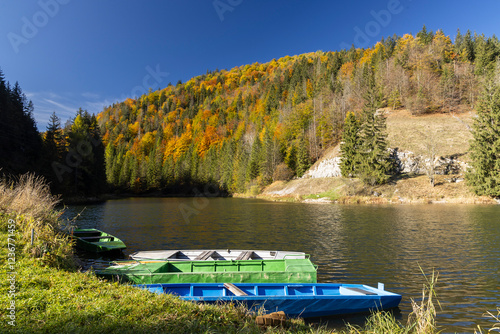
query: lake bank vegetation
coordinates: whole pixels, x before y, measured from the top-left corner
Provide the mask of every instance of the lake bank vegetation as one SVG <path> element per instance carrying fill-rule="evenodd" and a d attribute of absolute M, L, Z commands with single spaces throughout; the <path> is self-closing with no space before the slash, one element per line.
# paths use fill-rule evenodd
<path fill-rule="evenodd" d="M 475 193 L 498 198 L 500 191 L 497 183 L 499 158 L 497 154 L 500 70 L 500 43 L 497 37 L 457 31 L 454 41 L 441 31 L 429 31 L 424 27 L 415 35 L 393 36 L 383 39 L 370 48 L 359 48 L 330 52 L 320 51 L 241 66 L 228 70 L 216 70 L 138 97 L 113 104 L 95 117 L 81 109 L 64 126 L 54 113 L 45 132 L 33 137 L 32 107 L 17 84 L 11 88 L 0 72 L 0 117 L 8 110 L 17 110 L 17 119 L 27 118 L 26 129 L 8 128 L 4 133 L 11 134 L 9 141 L 0 146 L 0 153 L 11 154 L 16 162 L 2 161 L 0 167 L 7 175 L 33 170 L 49 179 L 52 191 L 66 198 L 89 198 L 105 193 L 175 193 L 177 189 L 209 185 L 222 194 L 257 192 L 273 182 L 300 178 L 329 149 L 343 141 L 345 160 L 344 176 L 361 179 L 366 185 L 384 184 L 398 176 L 385 149 L 391 144 L 383 110 L 410 114 L 416 120 L 432 115 L 445 115 L 458 119 L 465 113 L 477 113 L 477 124 L 464 126 L 461 131 L 475 137 L 469 153 L 472 168 L 466 182 Z M 462 153 L 437 150 L 442 137 L 423 128 L 424 136 L 435 140 L 414 145 L 426 147 L 423 153 L 429 159 Z M 428 173 L 430 183 L 435 183 L 431 167 Z M 22 152 L 32 152 L 24 159 Z M 2 126 L 14 123 L 6 120 Z"/>

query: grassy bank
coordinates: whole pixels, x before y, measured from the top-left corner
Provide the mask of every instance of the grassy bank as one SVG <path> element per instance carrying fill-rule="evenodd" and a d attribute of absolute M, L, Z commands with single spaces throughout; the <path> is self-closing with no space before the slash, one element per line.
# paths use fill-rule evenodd
<path fill-rule="evenodd" d="M 79 272 L 73 259 L 71 243 L 60 231 L 59 213 L 53 209 L 58 200 L 53 197 L 42 181 L 32 177 L 23 177 L 17 185 L 0 182 L 0 237 L 2 244 L 0 255 L 3 260 L 2 271 L 8 275 L 2 282 L 0 290 L 1 317 L 0 332 L 21 333 L 264 333 L 331 333 L 329 329 L 309 327 L 301 320 L 288 321 L 284 328 L 259 328 L 255 323 L 255 315 L 248 312 L 244 307 L 227 304 L 215 305 L 196 304 L 182 301 L 172 296 L 154 294 L 125 285 L 103 281 L 91 273 Z M 414 310 L 408 324 L 402 325 L 387 313 L 376 313 L 370 317 L 365 327 L 346 326 L 345 333 L 435 333 L 435 311 L 432 300 L 434 280 L 428 286 L 421 303 L 413 303 Z M 34 241 L 31 245 L 31 230 L 35 232 Z"/>
<path fill-rule="evenodd" d="M 340 177 L 332 178 L 298 179 L 287 182 L 278 181 L 265 188 L 262 192 L 254 197 L 275 201 L 318 202 L 332 202 L 346 204 L 409 204 L 442 203 L 485 204 L 498 204 L 494 199 L 483 196 L 478 196 L 472 193 L 464 182 L 454 182 L 458 177 L 454 175 L 436 175 L 436 182 L 434 187 L 430 184 L 428 176 L 422 175 L 402 175 L 385 184 L 377 186 L 368 186 L 356 179 L 348 179 Z"/>

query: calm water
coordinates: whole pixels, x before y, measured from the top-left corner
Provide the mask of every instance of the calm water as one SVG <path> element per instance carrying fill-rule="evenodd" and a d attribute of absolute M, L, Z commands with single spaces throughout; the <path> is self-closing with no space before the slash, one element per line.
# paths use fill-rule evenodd
<path fill-rule="evenodd" d="M 119 237 L 127 244 L 126 254 L 140 250 L 159 249 L 205 249 L 209 248 L 262 249 L 300 251 L 310 254 L 313 262 L 318 265 L 318 282 L 362 283 L 375 286 L 379 282 L 385 283 L 386 289 L 404 295 L 398 316 L 403 323 L 411 309 L 410 298 L 419 299 L 425 279 L 419 268 L 429 275 L 434 268 L 439 274 L 437 293 L 443 310 L 438 310 L 438 323 L 445 332 L 472 333 L 478 324 L 487 329 L 495 323 L 483 314 L 487 311 L 495 313 L 500 304 L 500 206 L 461 205 L 353 206 L 321 204 L 281 203 L 250 199 L 226 198 L 134 198 L 109 201 L 104 204 L 87 206 L 77 220 L 78 226 L 99 228 Z M 66 209 L 66 216 L 74 217 L 84 206 L 73 206 Z"/>

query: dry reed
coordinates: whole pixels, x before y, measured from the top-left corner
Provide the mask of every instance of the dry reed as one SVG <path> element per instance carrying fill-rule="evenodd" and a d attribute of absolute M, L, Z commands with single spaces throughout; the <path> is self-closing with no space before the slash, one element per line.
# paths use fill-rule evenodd
<path fill-rule="evenodd" d="M 59 217 L 60 212 L 54 209 L 59 201 L 58 197 L 52 195 L 49 187 L 42 177 L 31 174 L 26 174 L 13 181 L 9 181 L 5 179 L 0 180 L 0 219 L 0 228 L 6 230 L 9 219 L 15 220 L 16 230 L 19 245 L 23 245 L 23 255 L 40 258 L 43 264 L 58 267 L 73 267 L 72 245 L 71 241 L 65 234 L 61 233 Z M 35 236 L 32 243 L 31 235 Z"/>

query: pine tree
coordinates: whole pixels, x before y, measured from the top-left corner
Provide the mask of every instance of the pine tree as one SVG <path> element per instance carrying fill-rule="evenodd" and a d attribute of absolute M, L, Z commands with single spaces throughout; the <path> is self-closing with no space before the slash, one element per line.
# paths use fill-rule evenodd
<path fill-rule="evenodd" d="M 262 160 L 262 144 L 258 136 L 257 136 L 254 141 L 251 151 L 247 170 L 247 178 L 246 176 L 247 181 L 250 181 L 258 177 L 260 172 L 260 167 Z"/>
<path fill-rule="evenodd" d="M 360 125 L 358 120 L 353 112 L 349 112 L 346 117 L 344 125 L 344 131 L 342 137 L 342 141 L 340 147 L 342 159 L 340 165 L 341 173 L 343 177 L 354 177 L 356 169 L 356 165 L 359 142 L 359 129 Z"/>
<path fill-rule="evenodd" d="M 46 130 L 43 142 L 45 151 L 44 152 L 44 158 L 51 161 L 60 161 L 62 156 L 63 150 L 62 136 L 62 132 L 60 120 L 58 116 L 53 112 L 50 117 Z"/>
<path fill-rule="evenodd" d="M 385 183 L 388 179 L 388 174 L 390 167 L 389 158 L 389 154 L 387 150 L 386 137 L 386 127 L 385 118 L 377 112 L 379 101 L 374 79 L 372 72 L 367 78 L 369 86 L 365 98 L 366 102 L 363 108 L 362 121 L 360 128 L 360 142 L 356 164 L 356 175 L 366 184 L 373 185 Z"/>
<path fill-rule="evenodd" d="M 285 163 L 292 171 L 296 172 L 297 168 L 297 150 L 296 146 L 292 143 L 292 144 L 286 151 L 286 153 L 284 161 Z"/>
<path fill-rule="evenodd" d="M 53 167 L 54 164 L 64 164 L 63 158 L 64 150 L 64 145 L 62 136 L 62 132 L 60 120 L 53 111 L 49 119 L 49 123 L 46 129 L 46 131 L 43 137 L 43 146 L 42 165 L 41 172 L 50 182 L 51 188 L 54 193 L 61 193 L 63 190 L 56 172 Z"/>
<path fill-rule="evenodd" d="M 420 43 L 424 45 L 429 45 L 432 41 L 434 37 L 434 32 L 433 34 L 432 30 L 428 32 L 426 27 L 424 24 L 423 27 L 421 31 L 416 35 Z"/>
<path fill-rule="evenodd" d="M 159 166 L 159 162 L 161 159 L 157 153 L 156 145 L 151 151 L 148 157 L 147 164 L 147 185 L 149 189 L 158 189 L 160 185 L 161 173 L 161 166 Z"/>
<path fill-rule="evenodd" d="M 464 37 L 463 46 L 464 44 L 464 55 L 465 59 L 472 63 L 473 62 L 475 61 L 475 43 L 470 30 L 467 30 L 466 34 Z"/>
<path fill-rule="evenodd" d="M 297 154 L 297 160 L 296 173 L 298 177 L 302 177 L 311 165 L 311 161 L 307 147 L 307 142 L 303 135 L 301 135 L 299 139 Z"/>
<path fill-rule="evenodd" d="M 471 168 L 466 175 L 468 184 L 476 194 L 496 197 L 500 197 L 500 86 L 495 84 L 491 78 L 485 85 L 483 94 L 477 109 L 477 117 L 473 125 L 473 140 L 471 144 Z"/>

